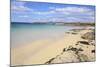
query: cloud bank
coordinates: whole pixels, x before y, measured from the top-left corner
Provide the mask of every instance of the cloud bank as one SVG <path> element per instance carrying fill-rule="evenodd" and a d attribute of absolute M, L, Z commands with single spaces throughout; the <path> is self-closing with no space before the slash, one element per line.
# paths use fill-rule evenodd
<path fill-rule="evenodd" d="M 29 3 L 25 2 L 18 2 L 14 1 L 12 2 L 11 3 L 11 15 L 12 21 L 23 22 L 95 22 L 95 7 L 93 6 L 85 6 L 71 5 L 67 5 L 67 4 L 63 6 L 61 5 L 63 4 L 57 5 L 59 4 L 53 4 L 53 7 L 52 4 L 49 4 L 49 6 L 47 5 L 41 6 L 38 4 L 42 4 L 40 3 L 39 2 L 36 6 L 36 2 L 35 4 L 30 2 Z M 45 4 L 45 3 L 41 3 L 43 4 Z"/>

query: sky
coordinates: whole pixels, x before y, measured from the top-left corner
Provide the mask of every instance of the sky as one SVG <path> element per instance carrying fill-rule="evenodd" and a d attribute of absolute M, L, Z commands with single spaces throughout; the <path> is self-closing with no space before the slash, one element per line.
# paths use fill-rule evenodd
<path fill-rule="evenodd" d="M 21 1 L 11 0 L 11 22 L 20 22 L 18 23 L 23 22 L 27 23 L 40 22 L 95 22 L 95 6 L 91 5 L 82 5 L 68 4 L 64 4 L 52 3 L 36 2 L 29 2 Z"/>

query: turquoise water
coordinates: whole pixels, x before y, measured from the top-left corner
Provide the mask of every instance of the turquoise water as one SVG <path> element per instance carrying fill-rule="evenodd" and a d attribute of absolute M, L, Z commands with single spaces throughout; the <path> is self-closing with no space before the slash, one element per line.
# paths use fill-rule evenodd
<path fill-rule="evenodd" d="M 12 23 L 11 26 L 11 47 L 15 47 L 18 46 L 32 42 L 36 41 L 37 40 L 50 39 L 54 40 L 60 38 L 60 37 L 64 37 L 66 31 L 68 31 L 72 29 L 79 28 L 81 27 L 66 26 L 58 25 L 44 24 L 24 24 L 20 23 L 22 24 L 16 23 Z"/>

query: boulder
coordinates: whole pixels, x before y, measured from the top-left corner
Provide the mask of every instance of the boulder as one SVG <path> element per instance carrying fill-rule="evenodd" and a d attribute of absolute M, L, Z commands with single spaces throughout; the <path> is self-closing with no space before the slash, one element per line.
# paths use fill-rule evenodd
<path fill-rule="evenodd" d="M 95 32 L 89 32 L 85 33 L 82 37 L 81 35 L 81 38 L 89 40 L 95 40 Z"/>

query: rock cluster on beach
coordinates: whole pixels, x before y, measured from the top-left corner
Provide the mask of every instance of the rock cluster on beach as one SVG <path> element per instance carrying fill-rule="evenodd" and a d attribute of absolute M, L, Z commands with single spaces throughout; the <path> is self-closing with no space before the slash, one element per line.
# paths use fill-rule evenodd
<path fill-rule="evenodd" d="M 95 61 L 95 36 L 94 31 L 91 30 L 91 32 L 87 32 L 80 37 L 82 40 L 78 41 L 77 41 L 75 45 L 70 45 L 70 46 L 63 49 L 61 54 L 57 55 L 56 57 L 52 58 L 45 63 L 46 64 L 62 63 L 77 62 L 90 62 L 88 61 L 92 62 L 90 61 Z M 72 35 L 78 35 L 76 33 Z"/>

